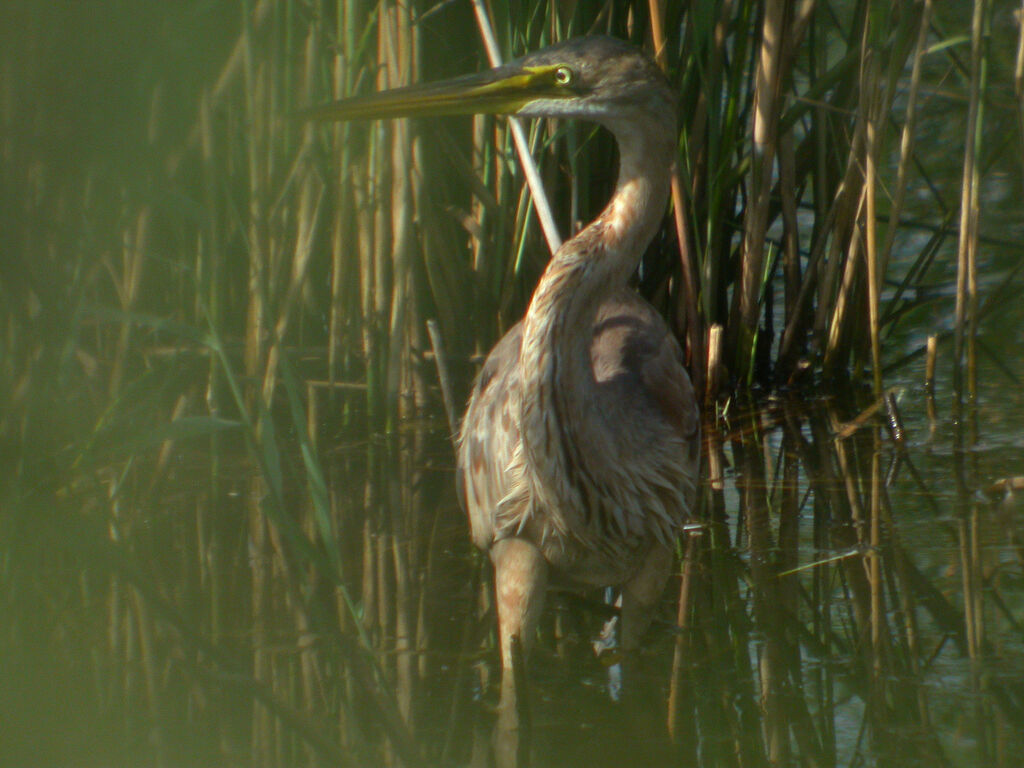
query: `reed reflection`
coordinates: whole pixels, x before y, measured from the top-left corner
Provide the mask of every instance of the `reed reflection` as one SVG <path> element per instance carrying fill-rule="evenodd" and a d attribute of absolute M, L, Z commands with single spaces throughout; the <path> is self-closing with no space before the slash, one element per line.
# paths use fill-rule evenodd
<path fill-rule="evenodd" d="M 311 451 L 325 444 L 322 487 L 293 444 L 264 430 L 261 441 L 277 440 L 280 476 L 247 461 L 224 439 L 198 454 L 185 443 L 165 447 L 163 484 L 186 490 L 164 495 L 142 483 L 139 494 L 113 493 L 112 541 L 97 540 L 87 527 L 74 543 L 79 558 L 51 569 L 52 596 L 43 602 L 10 603 L 6 651 L 27 658 L 11 640 L 31 625 L 70 668 L 90 664 L 96 675 L 73 688 L 80 726 L 125 738 L 103 742 L 104 755 L 149 755 L 157 765 L 218 760 L 227 764 L 456 765 L 846 765 L 861 760 L 882 765 L 1016 765 L 1024 747 L 1022 530 L 1012 452 L 955 451 L 955 441 L 913 424 L 895 441 L 885 409 L 777 401 L 707 421 L 698 523 L 679 540 L 677 568 L 641 651 L 625 656 L 613 649 L 595 657 L 593 642 L 616 612 L 599 593 L 553 592 L 527 675 L 513 701 L 502 690 L 488 566 L 471 548 L 452 488 L 449 434 L 433 424 L 412 425 L 393 436 L 348 444 L 315 428 L 306 435 Z M 59 604 L 102 605 L 103 611 L 59 612 L 63 624 L 46 622 Z M 140 721 L 148 722 L 148 748 L 135 738 Z M 80 503 L 87 489 L 77 489 L 60 503 Z M 103 506 L 95 499 L 79 515 L 95 515 Z M 333 530 L 334 552 L 320 535 Z"/>

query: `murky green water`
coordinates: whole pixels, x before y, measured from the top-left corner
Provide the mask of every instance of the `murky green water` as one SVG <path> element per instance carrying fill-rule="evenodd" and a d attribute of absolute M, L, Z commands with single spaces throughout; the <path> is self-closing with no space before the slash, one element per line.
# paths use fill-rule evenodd
<path fill-rule="evenodd" d="M 1024 602 L 1021 493 L 1009 490 L 1024 472 L 1022 395 L 992 380 L 976 413 L 954 424 L 944 392 L 930 421 L 922 388 L 909 385 L 898 402 L 906 437 L 895 441 L 885 409 L 858 420 L 865 407 L 839 398 L 768 402 L 757 408 L 733 406 L 706 425 L 705 468 L 698 527 L 679 543 L 679 563 L 641 657 L 619 665 L 614 652 L 597 659 L 592 645 L 609 613 L 600 595 L 552 594 L 529 670 L 528 722 L 518 724 L 518 754 L 496 712 L 498 671 L 485 560 L 471 549 L 453 491 L 452 454 L 439 419 L 366 444 L 335 433 L 325 464 L 346 595 L 297 554 L 267 513 L 266 490 L 243 452 L 226 441 L 213 453 L 207 439 L 176 443 L 151 482 L 118 491 L 118 515 L 99 531 L 89 510 L 45 509 L 5 520 L 51 528 L 44 537 L 5 530 L 0 763 L 7 765 L 207 765 L 390 764 L 467 765 L 508 764 L 517 754 L 537 765 L 899 765 L 1016 766 L 1024 756 Z M 302 488 L 293 487 L 289 499 L 307 505 Z M 299 467 L 298 449 L 282 465 Z"/>

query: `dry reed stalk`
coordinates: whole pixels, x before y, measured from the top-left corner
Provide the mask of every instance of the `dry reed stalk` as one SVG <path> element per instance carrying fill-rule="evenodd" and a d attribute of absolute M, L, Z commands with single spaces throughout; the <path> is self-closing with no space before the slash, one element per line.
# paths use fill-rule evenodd
<path fill-rule="evenodd" d="M 362 573 L 359 582 L 361 586 L 360 603 L 362 609 L 362 632 L 372 637 L 374 633 L 374 622 L 376 618 L 378 607 L 378 594 L 376 574 L 376 549 L 374 545 L 375 533 L 371 516 L 367 515 L 362 531 L 362 551 L 360 559 L 362 563 Z M 368 511 L 375 508 L 365 503 L 376 497 L 370 477 L 367 477 L 364 495 L 364 504 Z"/>
<path fill-rule="evenodd" d="M 734 295 L 728 334 L 731 362 L 740 379 L 745 381 L 752 364 L 754 341 L 761 309 L 759 299 L 761 294 L 765 240 L 768 225 L 777 141 L 777 117 L 781 110 L 783 71 L 783 39 L 787 33 L 787 9 L 784 0 L 766 0 L 762 13 L 760 45 L 755 76 L 752 116 L 749 200 L 744 216 L 739 282 Z"/>
<path fill-rule="evenodd" d="M 122 312 L 129 313 L 135 309 L 139 294 L 149 241 L 150 224 L 152 216 L 150 206 L 145 205 L 137 213 L 132 227 L 125 230 L 123 234 L 122 262 L 119 282 L 115 283 Z M 118 394 L 121 387 L 127 355 L 129 354 L 133 323 L 126 321 L 121 324 L 115 349 L 109 384 L 109 392 L 112 398 Z"/>
<path fill-rule="evenodd" d="M 208 107 L 218 108 L 227 98 L 230 89 L 239 80 L 245 80 L 250 54 L 248 37 L 251 31 L 261 29 L 277 3 L 277 0 L 260 0 L 243 23 L 243 30 L 240 34 L 211 88 L 206 93 L 205 99 Z M 183 146 L 168 157 L 166 165 L 170 175 L 174 177 L 190 151 L 200 145 L 202 140 L 202 118 L 200 114 L 190 130 Z"/>
<path fill-rule="evenodd" d="M 838 195 L 829 206 L 825 214 L 821 219 L 820 234 L 813 244 L 793 308 L 792 313 L 788 315 L 781 339 L 776 365 L 777 373 L 782 380 L 791 378 L 796 371 L 801 347 L 798 343 L 806 333 L 805 321 L 812 308 L 813 299 L 820 283 L 818 276 L 821 265 L 828 247 L 835 255 L 835 242 L 823 234 L 832 230 L 844 198 Z"/>
<path fill-rule="evenodd" d="M 881 276 L 877 243 L 877 216 L 876 205 L 877 167 L 880 149 L 879 124 L 882 120 L 881 105 L 881 95 L 878 88 L 878 68 L 877 57 L 871 56 L 865 68 L 865 80 L 861 90 L 867 95 L 865 127 L 866 146 L 865 151 L 865 249 L 868 297 L 869 330 L 874 392 L 876 398 L 882 395 L 882 368 L 881 364 L 879 296 Z"/>
<path fill-rule="evenodd" d="M 489 139 L 491 134 L 488 130 L 489 125 L 486 116 L 475 114 L 472 118 L 472 135 L 470 155 L 470 168 L 472 178 L 482 180 L 488 177 Z M 478 236 L 471 237 L 472 267 L 475 274 L 479 275 L 482 268 L 485 254 L 483 232 L 485 232 L 485 218 L 488 210 L 482 195 L 477 194 L 472 197 L 471 208 L 471 215 Z M 494 166 L 499 175 L 503 166 L 499 163 Z M 500 181 L 494 184 L 499 189 Z M 487 189 L 482 182 L 481 187 Z"/>
<path fill-rule="evenodd" d="M 784 705 L 789 714 L 789 729 L 796 744 L 796 754 L 808 757 L 811 764 L 821 765 L 826 763 L 820 730 L 810 713 L 800 671 L 801 663 L 799 643 L 793 639 L 790 624 L 791 618 L 800 616 L 801 585 L 798 577 L 790 572 L 799 567 L 801 554 L 801 464 L 797 434 L 784 421 L 782 433 L 781 456 L 782 468 L 779 509 L 778 558 L 776 563 L 779 603 L 784 617 L 778 623 L 782 660 L 786 673 L 784 680 Z"/>
<path fill-rule="evenodd" d="M 980 658 L 979 627 L 979 622 L 975 612 L 978 606 L 975 596 L 978 587 L 975 581 L 975 574 L 970 519 L 968 515 L 962 515 L 957 523 L 961 577 L 961 586 L 963 594 L 964 613 L 963 618 L 969 658 L 974 659 Z"/>
<path fill-rule="evenodd" d="M 796 121 L 782 124 L 778 137 L 776 149 L 779 179 L 777 188 L 780 199 L 783 225 L 782 250 L 784 293 L 784 321 L 786 325 L 799 322 L 796 317 L 803 314 L 799 311 L 800 276 L 800 242 L 797 212 L 798 179 L 792 126 Z M 787 73 L 792 71 L 803 40 L 811 24 L 816 4 L 815 0 L 802 0 L 796 9 L 792 24 L 792 33 L 783 40 L 784 69 Z M 821 183 L 814 183 L 816 193 Z"/>
<path fill-rule="evenodd" d="M 306 399 L 307 407 L 306 430 L 308 441 L 314 450 L 318 449 L 320 414 L 318 388 L 315 382 L 311 381 L 306 381 Z"/>
<path fill-rule="evenodd" d="M 305 288 L 314 235 L 318 227 L 324 194 L 324 188 L 312 173 L 305 175 L 299 195 L 297 210 L 297 229 L 293 257 L 291 261 L 292 273 L 285 293 L 278 306 L 278 317 L 273 327 L 264 371 L 262 393 L 264 406 L 269 410 L 272 405 L 278 377 L 278 367 L 283 344 L 287 336 L 294 307 L 298 303 Z"/>
<path fill-rule="evenodd" d="M 413 239 L 414 194 L 413 187 L 419 174 L 414 164 L 415 151 L 408 121 L 402 120 L 395 123 L 391 136 L 389 163 L 391 170 L 391 230 L 389 236 L 391 245 L 390 266 L 392 277 L 386 338 L 387 350 L 385 380 L 386 427 L 390 432 L 395 426 L 394 419 L 399 416 L 399 393 L 409 376 L 403 376 L 408 360 L 407 350 L 411 339 L 407 331 L 407 322 L 412 293 L 410 264 Z M 389 88 L 404 85 L 418 80 L 417 46 L 411 6 L 396 7 L 385 16 L 390 23 L 384 25 Z"/>
<path fill-rule="evenodd" d="M 248 286 L 248 304 L 244 359 L 246 375 L 253 380 L 259 380 L 265 340 L 266 287 L 269 256 L 264 214 L 264 176 L 263 159 L 265 155 L 266 127 L 264 106 L 266 94 L 265 68 L 258 69 L 253 59 L 252 29 L 247 23 L 243 33 L 243 56 L 244 88 L 246 119 L 250 127 L 247 145 L 247 166 L 249 185 L 247 242 L 249 261 Z"/>
<path fill-rule="evenodd" d="M 769 764 L 784 762 L 789 747 L 788 728 L 780 698 L 780 687 L 785 674 L 782 662 L 779 638 L 779 617 L 775 604 L 777 597 L 777 576 L 772 560 L 774 545 L 765 490 L 768 486 L 766 472 L 764 430 L 757 413 L 751 415 L 743 435 L 734 441 L 733 448 L 737 471 L 736 488 L 739 494 L 739 512 L 743 520 L 750 557 L 749 567 L 755 627 L 762 641 L 756 669 L 749 670 L 752 679 L 757 679 L 759 695 L 758 708 L 764 713 L 763 730 L 766 746 L 757 741 L 744 744 L 743 750 L 762 749 Z"/>
<path fill-rule="evenodd" d="M 795 152 L 792 131 L 786 131 L 779 138 L 778 156 L 779 174 L 778 188 L 781 196 L 781 207 L 783 223 L 782 250 L 782 265 L 784 289 L 784 314 L 787 326 L 798 312 L 801 281 L 799 226 L 797 216 L 797 185 Z"/>
<path fill-rule="evenodd" d="M 722 493 L 725 487 L 724 472 L 725 460 L 723 454 L 723 444 L 719 433 L 717 429 L 709 431 L 706 446 L 706 454 L 708 462 L 708 485 L 713 493 Z"/>
<path fill-rule="evenodd" d="M 862 229 L 855 223 L 861 219 L 866 196 L 866 187 L 861 185 L 852 230 L 842 268 L 842 277 L 836 297 L 830 305 L 825 305 L 831 309 L 823 363 L 823 370 L 827 376 L 834 376 L 847 358 L 850 342 L 850 328 L 847 323 L 848 314 L 853 311 L 852 305 L 856 302 L 855 290 L 857 286 L 857 268 L 860 261 L 859 255 L 862 247 Z M 840 261 L 836 258 L 836 270 Z"/>
<path fill-rule="evenodd" d="M 138 649 L 142 668 L 144 687 L 149 710 L 150 726 L 149 736 L 155 752 L 154 761 L 158 768 L 168 765 L 166 737 L 162 725 L 161 713 L 163 709 L 161 690 L 161 673 L 158 669 L 159 660 L 156 658 L 157 646 L 154 635 L 155 629 L 145 600 L 136 589 L 131 591 L 134 612 L 135 626 L 131 629 L 138 634 Z"/>
<path fill-rule="evenodd" d="M 971 592 L 965 594 L 965 601 L 970 600 L 973 604 L 973 615 L 975 643 L 978 650 L 984 655 L 986 648 L 986 628 L 984 604 L 986 575 L 984 566 L 985 550 L 985 544 L 981 530 L 981 519 L 982 513 L 979 508 L 979 504 L 975 502 L 971 507 L 970 525 L 971 545 L 970 555 L 972 572 L 971 581 L 973 588 Z"/>
<path fill-rule="evenodd" d="M 898 537 L 897 521 L 893 518 L 891 505 L 883 488 L 882 493 L 882 503 L 883 521 L 886 527 L 892 569 L 896 580 L 896 598 L 899 602 L 906 650 L 904 656 L 908 661 L 910 672 L 916 675 L 920 673 L 922 654 L 920 640 L 922 636 L 917 613 L 918 606 L 904 548 Z M 928 719 L 924 716 L 923 722 L 927 723 Z"/>
<path fill-rule="evenodd" d="M 855 265 L 848 262 L 841 291 L 833 317 L 826 357 L 825 371 L 832 374 L 842 365 L 848 365 L 849 350 L 854 352 L 854 363 L 861 363 L 870 350 L 876 396 L 882 392 L 880 289 L 888 261 L 887 245 L 878 248 L 876 193 L 885 116 L 890 113 L 897 80 L 905 62 L 896 54 L 901 48 L 894 43 L 890 47 L 887 79 L 881 76 L 880 53 L 875 48 L 877 39 L 883 32 L 876 28 L 875 17 L 866 17 L 861 34 L 861 52 L 860 99 L 857 112 L 858 130 L 862 130 L 863 152 L 862 208 L 857 218 L 864 214 L 863 226 L 854 231 L 853 240 L 862 237 L 866 266 L 866 295 L 868 323 L 864 326 L 848 322 L 849 292 L 857 289 L 862 279 L 852 280 Z M 896 32 L 903 32 L 902 39 L 910 32 L 910 24 L 903 24 Z M 891 219 L 889 233 L 893 235 L 895 223 Z M 909 143 L 909 133 L 904 137 Z"/>
<path fill-rule="evenodd" d="M 707 93 L 702 87 L 697 93 L 692 119 L 686 128 L 688 157 L 686 163 L 689 174 L 689 187 L 687 200 L 701 200 L 706 189 L 715 179 L 708 166 L 719 159 L 710 155 L 719 145 L 718 131 L 709 128 L 709 118 L 712 112 Z M 715 194 L 707 203 L 706 232 L 694 234 L 704 238 L 704 252 L 700 269 L 700 302 L 703 308 L 704 323 L 723 320 L 719 294 L 721 267 L 717 254 L 721 252 L 721 241 L 723 234 L 716 224 L 718 215 L 717 208 L 720 202 Z M 706 81 L 710 84 L 708 91 L 714 93 L 720 87 L 722 74 L 726 69 L 725 61 L 729 42 L 727 32 L 732 23 L 735 0 L 723 0 L 712 30 L 712 44 L 708 56 Z M 694 25 L 687 25 L 687 43 L 691 48 L 696 46 Z"/>
<path fill-rule="evenodd" d="M 521 121 L 513 117 L 507 119 L 517 152 L 550 253 L 554 254 L 560 246 L 562 241 L 547 198 L 544 186 L 532 155 Z M 493 30 L 488 10 L 481 0 L 473 0 L 473 8 L 479 31 L 486 50 L 491 67 L 499 67 L 502 63 L 502 57 Z"/>
<path fill-rule="evenodd" d="M 366 367 L 367 401 L 368 407 L 373 397 L 369 390 L 376 381 L 374 370 L 376 359 L 376 342 L 373 330 L 374 308 L 373 302 L 374 292 L 374 207 L 371 185 L 374 178 L 373 167 L 377 132 L 371 128 L 371 144 L 364 164 L 353 167 L 353 179 L 349 182 L 356 215 L 355 226 L 358 252 L 359 304 L 358 312 L 361 334 L 361 355 Z"/>
<path fill-rule="evenodd" d="M 922 66 L 931 18 L 932 0 L 924 0 L 922 7 L 917 38 L 913 54 L 911 73 L 906 105 L 904 122 L 900 137 L 900 147 L 894 195 L 889 211 L 889 222 L 884 243 L 879 260 L 879 273 L 884 276 L 887 272 L 905 200 L 907 188 L 907 176 L 912 154 L 914 130 L 916 126 L 917 106 Z"/>
<path fill-rule="evenodd" d="M 414 705 L 416 688 L 415 660 L 415 634 L 416 622 L 413 616 L 412 608 L 414 604 L 411 593 L 414 581 L 409 572 L 415 569 L 409 553 L 409 547 L 403 544 L 402 537 L 396 535 L 391 537 L 395 585 L 394 685 L 398 711 L 407 728 L 411 730 L 414 725 Z M 404 509 L 412 508 L 403 504 Z"/>
<path fill-rule="evenodd" d="M 978 298 L 977 291 L 977 261 L 980 173 L 978 159 L 982 135 L 987 64 L 988 0 L 975 0 L 972 17 L 971 36 L 970 81 L 968 100 L 967 131 L 965 139 L 959 225 L 956 302 L 954 336 L 954 383 L 955 397 L 962 402 L 964 394 L 964 359 L 966 346 L 967 382 L 967 395 L 973 401 L 977 392 L 976 369 L 976 341 Z"/>
<path fill-rule="evenodd" d="M 447 355 L 438 323 L 435 319 L 428 319 L 427 326 L 439 380 L 442 398 L 450 434 L 454 440 L 458 433 L 459 415 L 456 409 L 451 380 L 448 367 Z"/>
<path fill-rule="evenodd" d="M 764 638 L 758 668 L 761 705 L 765 716 L 764 727 L 769 764 L 782 765 L 789 762 L 791 749 L 789 734 L 791 716 L 786 706 L 787 676 L 783 622 L 785 606 L 781 590 L 782 582 L 778 574 L 784 558 L 785 543 L 782 538 L 782 519 L 786 512 L 780 498 L 776 502 L 780 510 L 780 531 L 773 542 L 769 505 L 773 497 L 777 499 L 778 485 L 768 474 L 772 461 L 770 444 L 764 439 L 765 431 L 759 429 L 756 434 L 762 453 L 752 462 L 761 475 L 755 478 L 763 496 L 753 508 L 747 510 L 747 526 L 751 559 L 750 571 L 754 589 L 753 602 L 758 629 Z"/>
<path fill-rule="evenodd" d="M 813 305 L 814 312 L 812 326 L 816 346 L 823 351 L 823 358 L 827 359 L 829 345 L 828 338 L 832 331 L 831 319 L 835 312 L 837 299 L 840 294 L 840 285 L 842 270 L 845 260 L 843 256 L 844 246 L 848 247 L 858 214 L 860 197 L 857 193 L 858 163 L 856 158 L 862 147 L 863 126 L 858 122 L 849 150 L 843 179 L 836 189 L 827 220 L 828 237 L 824 226 L 817 242 L 819 257 L 812 260 L 804 279 L 806 290 L 800 294 L 808 296 L 806 307 Z M 798 327 L 794 323 L 792 335 L 787 328 L 784 340 L 792 339 L 790 353 L 795 355 Z M 827 368 L 823 360 L 823 368 Z"/>
<path fill-rule="evenodd" d="M 834 194 L 833 202 L 834 218 L 828 225 L 828 230 L 822 230 L 822 240 L 829 240 L 824 274 L 816 275 L 817 303 L 813 324 L 814 334 L 823 353 L 822 367 L 826 376 L 833 376 L 843 361 L 842 333 L 848 305 L 852 299 L 860 240 L 860 230 L 857 223 L 861 218 L 865 201 L 861 155 L 865 151 L 866 129 L 863 110 L 859 110 L 848 149 L 844 175 Z M 831 233 L 831 238 L 827 238 L 827 231 Z"/>
<path fill-rule="evenodd" d="M 682 571 L 679 596 L 677 602 L 676 625 L 678 633 L 674 646 L 670 688 L 667 709 L 667 731 L 671 739 L 679 746 L 690 745 L 691 754 L 695 757 L 694 722 L 692 715 L 694 707 L 691 675 L 684 670 L 690 661 L 691 643 L 691 615 L 693 611 L 692 600 L 696 576 L 698 549 L 701 536 L 692 533 L 686 536 L 686 544 L 682 559 Z"/>
<path fill-rule="evenodd" d="M 934 396 L 938 337 L 934 334 L 930 334 L 927 338 L 926 347 L 925 386 L 926 391 L 930 396 Z"/>
<path fill-rule="evenodd" d="M 872 431 L 873 447 L 871 458 L 870 534 L 869 543 L 870 547 L 866 555 L 871 589 L 871 643 L 874 679 L 879 683 L 883 670 L 883 658 L 882 654 L 883 626 L 887 626 L 884 615 L 883 594 L 883 585 L 881 571 L 881 494 L 880 441 L 878 428 Z"/>
<path fill-rule="evenodd" d="M 725 374 L 725 367 L 723 359 L 723 352 L 724 330 L 720 324 L 715 323 L 711 325 L 708 331 L 707 360 L 705 365 L 707 385 L 705 391 L 705 403 L 711 403 L 716 399 L 722 387 Z"/>
<path fill-rule="evenodd" d="M 687 220 L 688 206 L 678 167 L 678 162 L 674 160 L 671 181 L 671 196 L 673 208 L 673 217 L 680 257 L 680 266 L 682 278 L 682 299 L 686 321 L 686 334 L 688 358 L 691 362 L 694 388 L 698 395 L 705 390 L 706 371 L 701 368 L 700 363 L 704 358 L 703 340 L 704 333 L 697 302 L 697 267 Z M 661 69 L 668 74 L 668 64 L 665 50 L 666 44 L 663 21 L 664 10 L 659 0 L 649 0 L 650 29 L 654 47 L 655 59 Z"/>
<path fill-rule="evenodd" d="M 196 274 L 197 288 L 194 311 L 197 324 L 202 321 L 204 311 L 212 325 L 218 328 L 221 308 L 218 290 L 223 256 L 221 243 L 220 202 L 217 196 L 217 173 L 215 165 L 216 139 L 213 129 L 209 91 L 204 91 L 200 98 L 199 117 L 198 121 L 200 140 L 200 159 L 202 167 L 203 202 L 206 213 L 206 230 L 200 234 L 202 247 L 196 249 Z M 211 356 L 211 378 L 217 363 Z"/>
<path fill-rule="evenodd" d="M 391 560 L 391 540 L 394 534 L 383 526 L 384 516 L 380 515 L 380 525 L 373 535 L 376 589 L 377 600 L 376 604 L 377 612 L 375 617 L 374 635 L 382 646 L 394 639 L 395 616 L 394 572 Z"/>
<path fill-rule="evenodd" d="M 330 299 L 327 342 L 329 397 L 332 404 L 337 403 L 333 384 L 344 376 L 343 365 L 345 355 L 342 351 L 344 342 L 352 343 L 343 333 L 345 314 L 352 309 L 343 305 L 343 290 L 357 279 L 351 274 L 351 259 L 346 258 L 352 237 L 350 210 L 353 204 L 350 171 L 349 126 L 343 122 L 333 126 L 331 146 L 340 148 L 335 178 L 338 200 L 331 219 L 330 244 Z M 335 52 L 331 68 L 332 97 L 336 100 L 350 94 L 353 77 L 351 63 L 355 57 L 354 44 L 350 37 L 355 33 L 347 25 L 356 21 L 348 16 L 352 9 L 350 2 L 339 0 L 338 16 L 340 48 Z M 314 23 L 310 29 L 318 28 L 320 23 Z"/>
<path fill-rule="evenodd" d="M 261 477 L 255 476 L 250 480 L 249 499 L 249 558 L 251 585 L 250 611 L 252 644 L 251 659 L 251 673 L 254 680 L 269 687 L 271 683 L 271 664 L 268 619 L 272 612 L 270 596 L 272 576 L 270 564 L 271 556 L 267 517 L 262 513 L 261 502 L 265 489 Z M 269 737 L 273 720 L 271 712 L 260 702 L 253 705 L 251 727 L 251 764 L 258 766 L 269 764 L 268 759 L 271 747 Z"/>

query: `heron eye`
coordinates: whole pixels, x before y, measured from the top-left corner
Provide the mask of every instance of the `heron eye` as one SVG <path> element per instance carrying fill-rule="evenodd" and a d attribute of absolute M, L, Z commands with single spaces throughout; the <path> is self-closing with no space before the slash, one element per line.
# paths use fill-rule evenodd
<path fill-rule="evenodd" d="M 574 80 L 574 73 L 569 67 L 561 66 L 556 69 L 554 75 L 555 82 L 560 85 L 569 85 Z"/>

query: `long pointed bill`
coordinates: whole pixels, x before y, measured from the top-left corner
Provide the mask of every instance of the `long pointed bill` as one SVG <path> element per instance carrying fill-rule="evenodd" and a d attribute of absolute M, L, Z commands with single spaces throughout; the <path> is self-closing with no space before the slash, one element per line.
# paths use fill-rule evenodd
<path fill-rule="evenodd" d="M 300 114 L 302 118 L 318 121 L 349 121 L 411 116 L 426 116 L 472 114 L 515 114 L 526 104 L 539 98 L 563 98 L 576 95 L 572 88 L 560 83 L 558 66 L 524 67 L 512 64 L 484 72 L 431 83 L 412 85 L 363 96 L 346 99 L 304 110 Z"/>

